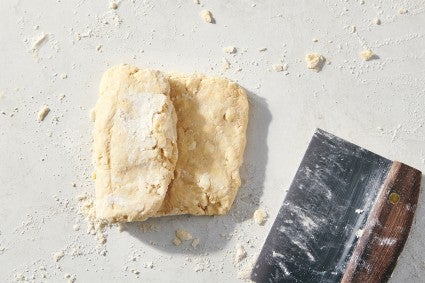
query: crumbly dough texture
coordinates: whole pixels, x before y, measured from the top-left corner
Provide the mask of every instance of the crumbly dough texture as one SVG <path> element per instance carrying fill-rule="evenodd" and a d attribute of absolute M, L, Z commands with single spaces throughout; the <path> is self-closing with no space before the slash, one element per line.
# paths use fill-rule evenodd
<path fill-rule="evenodd" d="M 245 91 L 235 83 L 223 78 L 195 75 L 189 76 L 178 74 L 168 75 L 171 90 L 170 95 L 177 113 L 177 139 L 179 155 L 175 171 L 175 177 L 168 190 L 162 206 L 156 215 L 194 214 L 199 215 L 214 215 L 227 213 L 233 202 L 241 183 L 239 169 L 242 163 L 246 139 L 246 132 L 248 120 L 248 101 Z"/>
<path fill-rule="evenodd" d="M 169 185 L 173 177 L 178 155 L 177 147 L 176 116 L 173 105 L 169 97 L 170 87 L 166 78 L 159 71 L 142 70 L 126 65 L 121 65 L 107 70 L 103 76 L 100 85 L 100 95 L 95 107 L 95 121 L 93 137 L 93 162 L 95 166 L 96 216 L 112 222 L 117 221 L 121 222 L 143 220 L 155 214 L 162 204 Z"/>

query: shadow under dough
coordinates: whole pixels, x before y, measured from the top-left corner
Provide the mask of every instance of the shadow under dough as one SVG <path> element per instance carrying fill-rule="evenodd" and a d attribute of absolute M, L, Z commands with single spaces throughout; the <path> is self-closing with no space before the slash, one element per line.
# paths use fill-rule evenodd
<path fill-rule="evenodd" d="M 143 222 L 137 222 L 125 224 L 127 232 L 132 236 L 148 244 L 152 247 L 171 253 L 180 253 L 203 254 L 221 249 L 227 243 L 226 238 L 230 238 L 230 234 L 234 232 L 235 224 L 251 219 L 254 212 L 258 207 L 260 199 L 262 195 L 264 186 L 265 174 L 268 158 L 268 151 L 267 142 L 268 130 L 272 117 L 267 104 L 266 100 L 247 90 L 248 99 L 250 104 L 249 115 L 249 119 L 247 131 L 247 142 L 244 155 L 244 161 L 240 171 L 242 183 L 231 209 L 227 215 L 217 216 L 200 216 L 186 215 L 168 216 L 149 219 Z M 199 246 L 195 248 L 191 246 L 191 241 L 184 242 L 180 246 L 176 246 L 171 242 L 175 237 L 175 230 L 181 228 L 190 232 L 194 238 L 199 238 L 200 242 Z"/>

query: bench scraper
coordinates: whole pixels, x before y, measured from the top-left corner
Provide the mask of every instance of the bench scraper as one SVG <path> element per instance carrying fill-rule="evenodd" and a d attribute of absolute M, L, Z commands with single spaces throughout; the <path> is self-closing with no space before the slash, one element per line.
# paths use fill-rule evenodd
<path fill-rule="evenodd" d="M 418 200 L 422 176 L 420 171 L 402 163 L 389 160 L 317 128 L 259 256 L 252 272 L 251 279 L 256 282 L 324 282 L 328 283 L 341 282 L 345 283 L 352 282 L 385 282 L 389 279 L 408 236 Z"/>

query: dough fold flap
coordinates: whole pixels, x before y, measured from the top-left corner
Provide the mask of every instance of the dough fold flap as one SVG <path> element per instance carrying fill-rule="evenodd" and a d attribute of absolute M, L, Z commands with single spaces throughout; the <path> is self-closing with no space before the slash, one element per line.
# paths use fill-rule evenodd
<path fill-rule="evenodd" d="M 177 127 L 179 156 L 175 171 L 175 177 L 169 188 L 162 206 L 156 215 L 194 214 L 199 215 L 217 215 L 227 213 L 231 207 L 241 183 L 239 172 L 245 147 L 249 105 L 245 91 L 235 83 L 221 77 L 208 77 L 201 75 L 191 75 L 173 74 L 168 76 L 171 89 L 170 95 L 177 113 Z"/>
<path fill-rule="evenodd" d="M 140 221 L 154 215 L 160 207 L 164 199 L 168 187 L 173 177 L 178 154 L 177 148 L 176 115 L 174 108 L 169 96 L 170 88 L 168 81 L 159 71 L 147 70 L 142 70 L 126 65 L 121 65 L 110 69 L 105 72 L 101 81 L 99 98 L 94 109 L 95 121 L 93 136 L 93 161 L 95 168 L 95 184 L 96 198 L 95 205 L 97 217 L 113 222 L 118 221 Z"/>

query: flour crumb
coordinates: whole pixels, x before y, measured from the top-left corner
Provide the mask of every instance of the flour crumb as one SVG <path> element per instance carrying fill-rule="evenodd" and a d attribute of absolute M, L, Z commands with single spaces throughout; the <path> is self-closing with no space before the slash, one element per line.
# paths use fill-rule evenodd
<path fill-rule="evenodd" d="M 101 51 L 103 45 L 97 45 L 96 49 L 97 51 Z"/>
<path fill-rule="evenodd" d="M 254 261 L 247 263 L 244 267 L 239 270 L 237 274 L 237 278 L 240 279 L 245 280 L 249 280 L 250 278 L 251 273 L 253 268 L 254 268 Z"/>
<path fill-rule="evenodd" d="M 197 248 L 198 244 L 199 246 L 200 240 L 197 238 L 193 239 L 193 240 L 191 244 L 193 248 Z"/>
<path fill-rule="evenodd" d="M 238 263 L 242 261 L 247 255 L 247 254 L 242 244 L 238 243 L 236 246 L 235 255 L 235 263 Z"/>
<path fill-rule="evenodd" d="M 175 233 L 176 237 L 182 241 L 185 241 L 193 239 L 193 238 L 190 232 L 187 231 L 183 229 L 177 229 Z"/>
<path fill-rule="evenodd" d="M 357 30 L 356 26 L 351 26 L 351 33 L 356 33 L 356 29 Z"/>
<path fill-rule="evenodd" d="M 33 37 L 31 49 L 34 53 L 35 52 L 46 42 L 47 42 L 48 38 L 48 34 L 44 33 L 42 33 L 38 35 L 34 37 Z"/>
<path fill-rule="evenodd" d="M 111 2 L 109 6 L 110 9 L 116 10 L 118 8 L 118 4 L 115 2 Z"/>
<path fill-rule="evenodd" d="M 260 225 L 263 225 L 265 222 L 268 216 L 267 212 L 265 210 L 261 209 L 256 209 L 253 215 L 253 218 L 254 222 Z"/>
<path fill-rule="evenodd" d="M 368 61 L 373 59 L 377 56 L 373 53 L 373 51 L 369 49 L 364 49 L 366 50 L 361 51 L 359 55 L 360 55 L 360 56 L 364 61 Z"/>
<path fill-rule="evenodd" d="M 312 41 L 313 42 L 318 42 L 318 39 L 317 38 L 313 38 Z"/>
<path fill-rule="evenodd" d="M 79 231 L 80 229 L 80 225 L 78 224 L 74 224 L 73 227 L 74 232 L 75 231 Z"/>
<path fill-rule="evenodd" d="M 199 5 L 200 4 L 200 0 L 194 0 L 194 4 L 198 4 Z"/>
<path fill-rule="evenodd" d="M 50 108 L 46 106 L 43 106 L 39 111 L 37 116 L 38 122 L 39 122 L 43 121 L 50 111 Z"/>
<path fill-rule="evenodd" d="M 177 237 L 175 237 L 172 242 L 173 242 L 174 245 L 177 246 L 181 245 L 182 241 Z"/>
<path fill-rule="evenodd" d="M 60 261 L 64 256 L 65 254 L 63 250 L 62 250 L 60 251 L 59 251 L 53 254 L 53 260 L 56 262 Z"/>
<path fill-rule="evenodd" d="M 379 18 L 375 17 L 372 21 L 373 23 L 377 25 L 381 25 L 381 20 Z"/>
<path fill-rule="evenodd" d="M 259 48 L 258 51 L 261 52 L 267 51 L 267 48 L 265 47 L 261 47 L 263 48 Z"/>
<path fill-rule="evenodd" d="M 201 18 L 205 21 L 203 22 L 210 23 L 214 23 L 215 21 L 213 17 L 211 12 L 208 10 L 202 10 L 200 13 Z"/>
<path fill-rule="evenodd" d="M 278 72 L 287 71 L 288 67 L 288 65 L 286 64 L 274 64 L 272 67 L 274 71 Z"/>
<path fill-rule="evenodd" d="M 224 70 L 226 70 L 230 69 L 230 63 L 226 58 L 222 58 L 222 69 Z"/>
<path fill-rule="evenodd" d="M 307 64 L 307 68 L 311 69 L 316 72 L 318 72 L 322 70 L 324 64 L 326 61 L 325 57 L 320 54 L 316 53 L 310 53 L 306 55 L 305 60 Z"/>
<path fill-rule="evenodd" d="M 400 8 L 398 11 L 399 14 L 404 14 L 408 13 L 408 10 L 405 8 Z"/>
<path fill-rule="evenodd" d="M 67 79 L 68 75 L 64 73 L 60 75 L 60 78 L 63 79 Z"/>
<path fill-rule="evenodd" d="M 236 48 L 233 46 L 227 46 L 229 47 L 224 47 L 223 50 L 224 53 L 232 54 L 237 52 Z"/>

